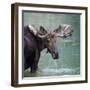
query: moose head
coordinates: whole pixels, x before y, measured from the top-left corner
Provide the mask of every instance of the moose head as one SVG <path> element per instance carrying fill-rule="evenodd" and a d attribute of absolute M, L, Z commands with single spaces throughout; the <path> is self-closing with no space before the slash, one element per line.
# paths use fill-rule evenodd
<path fill-rule="evenodd" d="M 35 36 L 41 40 L 42 40 L 43 44 L 42 45 L 43 48 L 41 49 L 47 48 L 47 52 L 49 52 L 52 56 L 53 59 L 58 59 L 59 57 L 58 51 L 56 45 L 56 41 L 57 37 L 63 38 L 67 38 L 67 37 L 71 36 L 73 31 L 71 25 L 65 24 L 61 24 L 63 25 L 58 25 L 60 26 L 51 32 L 48 31 L 42 26 L 41 25 L 39 30 L 38 30 L 33 26 L 29 25 L 28 27 L 30 28 L 30 33 L 31 31 L 34 35 Z"/>

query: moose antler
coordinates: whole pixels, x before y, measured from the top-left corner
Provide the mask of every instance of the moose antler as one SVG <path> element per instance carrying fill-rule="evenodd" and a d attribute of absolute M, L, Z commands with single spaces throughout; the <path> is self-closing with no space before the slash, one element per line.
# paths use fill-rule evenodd
<path fill-rule="evenodd" d="M 66 24 L 63 24 L 59 25 L 59 27 L 53 31 L 55 32 L 57 37 L 63 38 L 67 37 L 71 35 L 73 31 L 71 25 Z"/>

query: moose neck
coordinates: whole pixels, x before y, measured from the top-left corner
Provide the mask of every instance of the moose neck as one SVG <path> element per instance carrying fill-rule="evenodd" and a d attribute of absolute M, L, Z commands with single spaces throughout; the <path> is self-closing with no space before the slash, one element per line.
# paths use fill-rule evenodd
<path fill-rule="evenodd" d="M 38 40 L 37 38 L 37 44 L 39 48 L 40 52 L 41 51 L 46 48 L 45 41 L 44 40 L 39 38 Z"/>

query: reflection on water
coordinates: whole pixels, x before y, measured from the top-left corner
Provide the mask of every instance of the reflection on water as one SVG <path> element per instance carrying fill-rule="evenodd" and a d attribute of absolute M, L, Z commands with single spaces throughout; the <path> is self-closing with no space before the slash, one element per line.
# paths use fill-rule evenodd
<path fill-rule="evenodd" d="M 52 59 L 52 58 L 51 54 L 47 53 L 49 54 L 46 54 L 46 50 L 43 50 L 41 54 L 40 60 L 38 65 L 39 67 L 36 73 L 30 73 L 30 69 L 29 69 L 24 72 L 24 76 L 27 77 L 34 77 L 49 76 L 54 76 L 69 75 L 79 75 L 80 73 L 80 45 L 79 41 L 75 41 L 71 40 L 61 41 L 61 44 L 60 41 L 61 40 L 57 41 L 58 49 L 60 58 L 57 60 Z"/>

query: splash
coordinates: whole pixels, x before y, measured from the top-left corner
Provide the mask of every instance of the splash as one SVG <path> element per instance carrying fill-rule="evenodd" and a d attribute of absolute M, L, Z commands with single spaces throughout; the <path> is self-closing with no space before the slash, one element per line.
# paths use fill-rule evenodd
<path fill-rule="evenodd" d="M 79 75 L 80 73 L 80 72 L 79 68 L 72 69 L 70 68 L 58 68 L 60 69 L 56 68 L 58 69 L 54 68 L 46 68 L 41 70 L 43 74 L 44 73 L 46 75 L 52 75 L 50 76 L 57 75 Z"/>

